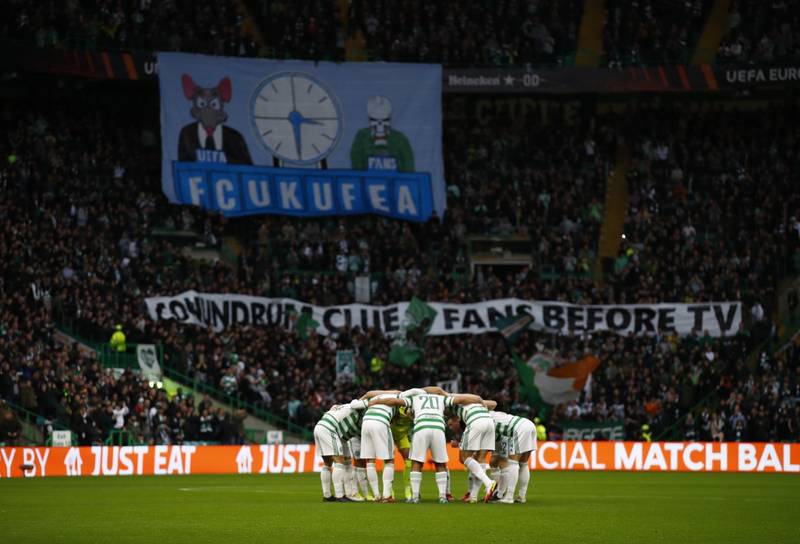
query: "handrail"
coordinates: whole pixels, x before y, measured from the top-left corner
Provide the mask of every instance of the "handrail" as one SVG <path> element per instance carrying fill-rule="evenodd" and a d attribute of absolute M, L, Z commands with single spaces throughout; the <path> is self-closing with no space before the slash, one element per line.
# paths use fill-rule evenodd
<path fill-rule="evenodd" d="M 159 362 L 165 375 L 194 389 L 204 394 L 208 394 L 218 400 L 236 408 L 242 408 L 254 416 L 267 422 L 280 427 L 307 440 L 313 440 L 313 434 L 306 428 L 298 425 L 262 408 L 256 406 L 237 397 L 233 397 L 214 387 L 203 382 L 198 381 L 184 374 L 168 365 L 164 356 L 164 344 L 158 343 Z M 83 337 L 73 332 L 62 324 L 57 324 L 58 329 L 94 349 L 98 352 L 108 346 L 103 342 L 96 342 Z"/>
<path fill-rule="evenodd" d="M 35 412 L 33 412 L 7 399 L 4 399 L 6 404 L 15 411 L 24 414 L 26 417 L 26 421 L 35 425 L 37 421 L 42 421 L 52 426 L 53 430 L 72 430 L 65 424 L 56 418 L 51 419 Z"/>
<path fill-rule="evenodd" d="M 162 368 L 162 370 L 166 376 L 189 387 L 202 394 L 207 394 L 219 401 L 224 403 L 232 407 L 244 409 L 249 413 L 258 418 L 287 430 L 292 433 L 298 435 L 307 440 L 313 440 L 313 435 L 310 430 L 285 419 L 275 414 L 246 401 L 240 398 L 229 395 L 223 391 L 204 382 L 199 381 L 184 374 L 165 364 Z"/>

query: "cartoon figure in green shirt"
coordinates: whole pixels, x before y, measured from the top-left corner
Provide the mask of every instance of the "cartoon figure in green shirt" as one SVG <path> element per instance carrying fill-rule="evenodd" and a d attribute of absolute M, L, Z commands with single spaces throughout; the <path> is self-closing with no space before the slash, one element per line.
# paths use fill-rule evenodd
<path fill-rule="evenodd" d="M 356 133 L 351 150 L 351 167 L 356 170 L 390 170 L 402 172 L 411 172 L 415 171 L 413 151 L 407 137 L 402 132 L 391 128 L 392 104 L 388 97 L 374 96 L 367 101 L 367 111 L 369 119 L 369 127 L 361 129 Z"/>

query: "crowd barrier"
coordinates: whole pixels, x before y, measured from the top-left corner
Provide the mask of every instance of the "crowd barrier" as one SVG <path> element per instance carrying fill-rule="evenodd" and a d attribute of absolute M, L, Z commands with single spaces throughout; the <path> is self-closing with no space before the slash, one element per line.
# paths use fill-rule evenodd
<path fill-rule="evenodd" d="M 190 445 L 172 446 L 20 447 L 0 447 L 0 478 L 47 477 L 208 474 L 262 474 L 318 472 L 323 463 L 313 444 L 291 444 L 285 445 L 213 446 Z M 633 442 L 549 441 L 540 444 L 530 461 L 532 470 L 624 471 L 665 472 L 779 472 L 800 474 L 800 444 L 667 442 L 653 443 Z M 464 469 L 458 460 L 458 450 L 448 445 L 450 470 Z"/>

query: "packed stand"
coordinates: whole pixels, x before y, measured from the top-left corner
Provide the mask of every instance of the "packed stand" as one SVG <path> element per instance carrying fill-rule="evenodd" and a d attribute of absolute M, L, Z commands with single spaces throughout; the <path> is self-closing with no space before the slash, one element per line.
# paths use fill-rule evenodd
<path fill-rule="evenodd" d="M 766 2 L 755 0 L 740 0 L 731 2 L 727 22 L 727 32 L 719 47 L 716 62 L 721 63 L 752 63 L 795 62 L 800 60 L 800 3 L 796 0 L 778 0 Z"/>
<path fill-rule="evenodd" d="M 421 2 L 417 0 L 383 0 L 375 2 L 357 0 L 351 3 L 349 29 L 351 33 L 357 29 L 363 34 L 367 48 L 374 60 L 409 62 L 429 62 L 458 65 L 564 64 L 566 58 L 575 52 L 582 8 L 581 0 L 556 1 L 552 0 L 522 1 L 511 0 L 494 4 L 489 10 L 482 0 L 438 2 Z"/>
<path fill-rule="evenodd" d="M 646 0 L 639 2 L 631 2 L 623 0 L 609 0 L 606 5 L 608 15 L 604 36 L 605 65 L 612 67 L 688 63 L 697 44 L 712 5 L 713 0 L 663 1 Z"/>
<path fill-rule="evenodd" d="M 793 259 L 800 247 L 796 217 L 800 216 L 797 170 L 800 165 L 800 146 L 792 121 L 794 108 L 790 106 L 762 111 L 731 114 L 717 111 L 697 112 L 689 116 L 680 116 L 667 105 L 660 105 L 658 109 L 637 111 L 636 126 L 641 128 L 632 139 L 633 163 L 628 173 L 631 198 L 623 243 L 615 267 L 614 283 L 633 302 L 743 300 L 749 310 L 754 333 L 772 320 L 779 279 L 790 273 L 797 273 Z"/>
<path fill-rule="evenodd" d="M 340 4 L 335 0 L 247 0 L 249 11 L 257 23 L 266 47 L 266 56 L 276 58 L 343 61 L 345 50 L 345 32 L 338 9 Z"/>
<path fill-rule="evenodd" d="M 125 49 L 157 51 L 183 51 L 232 56 L 255 56 L 262 52 L 252 36 L 244 31 L 241 16 L 235 8 L 235 2 L 204 0 L 176 0 L 169 2 L 153 0 L 57 0 L 49 2 L 33 2 L 29 0 L 7 0 L 0 9 L 3 36 L 40 47 L 50 47 L 64 49 Z"/>
<path fill-rule="evenodd" d="M 1 353 L 3 396 L 32 411 L 67 419 L 75 431 L 82 429 L 84 412 L 101 420 L 121 402 L 134 414 L 140 397 L 166 412 L 184 413 L 183 438 L 170 430 L 170 441 L 195 439 L 195 415 L 185 401 L 167 401 L 162 393 L 127 375 L 116 377 L 64 349 L 52 346 L 52 320 L 73 323 L 93 339 L 106 339 L 116 323 L 121 323 L 131 339 L 165 343 L 168 367 L 308 428 L 331 402 L 386 383 L 408 386 L 459 378 L 462 389 L 497 398 L 509 411 L 528 412 L 508 348 L 498 335 L 428 337 L 423 361 L 409 368 L 387 363 L 391 341 L 374 331 L 340 331 L 336 336 L 303 338 L 295 331 L 272 328 L 237 328 L 217 333 L 168 321 L 152 322 L 141 304 L 145 296 L 179 293 L 185 289 L 292 297 L 322 305 L 353 301 L 348 284 L 353 275 L 381 271 L 374 302 L 392 302 L 416 295 L 425 300 L 471 301 L 503 297 L 594 303 L 687 300 L 685 291 L 648 291 L 649 280 L 635 269 L 662 265 L 647 234 L 661 229 L 629 226 L 631 255 L 605 288 L 567 275 L 556 281 L 542 281 L 533 269 L 504 277 L 488 274 L 463 284 L 447 277 L 467 232 L 502 234 L 520 227 L 540 242 L 534 253 L 558 258 L 595 247 L 597 227 L 565 228 L 571 223 L 598 221 L 585 197 L 600 199 L 608 159 L 622 125 L 611 118 L 596 117 L 592 132 L 566 127 L 532 130 L 524 139 L 499 123 L 490 128 L 493 144 L 455 121 L 447 138 L 450 208 L 446 221 L 419 225 L 374 218 L 318 220 L 247 219 L 233 225 L 218 217 L 165 204 L 157 182 L 157 145 L 148 131 L 158 123 L 129 111 L 111 115 L 101 107 L 46 100 L 36 115 L 6 111 L 0 207 L 2 254 L 16 256 L 1 263 L 1 329 L 9 349 Z M 604 361 L 588 395 L 574 406 L 555 409 L 549 423 L 556 434 L 561 419 L 623 413 L 631 438 L 645 421 L 659 432 L 671 430 L 692 403 L 714 393 L 709 415 L 729 418 L 740 412 L 751 419 L 772 408 L 796 423 L 796 406 L 790 402 L 798 383 L 796 349 L 770 358 L 752 376 L 743 364 L 753 344 L 746 334 L 718 342 L 698 331 L 694 338 L 620 338 L 602 334 L 590 339 L 538 336 L 538 341 L 566 358 L 590 350 Z M 690 194 L 705 194 L 702 167 L 672 140 L 709 137 L 686 116 L 673 115 L 674 123 L 652 119 L 640 126 L 663 126 L 668 158 L 651 164 L 642 155 L 647 138 L 636 138 L 634 170 L 644 181 L 633 180 L 632 217 L 643 207 L 639 194 L 669 194 L 677 174 L 663 162 L 674 155 Z M 735 243 L 728 253 L 741 261 L 750 251 L 751 267 L 741 267 L 747 281 L 765 287 L 754 293 L 766 308 L 777 278 L 758 263 L 773 254 L 781 219 L 739 209 L 746 221 L 732 221 L 721 203 L 720 224 Z M 228 229 L 243 226 L 255 234 L 238 270 L 222 262 L 201 264 L 188 258 L 176 245 L 151 233 L 155 225 L 201 231 L 210 245 Z M 797 196 L 754 150 L 751 175 L 775 183 L 746 184 L 738 200 L 773 206 L 775 192 L 796 209 Z M 691 300 L 738 299 L 747 293 L 716 283 L 729 272 L 728 261 L 681 258 L 708 287 L 690 294 Z M 744 152 L 731 144 L 754 148 L 767 134 L 751 129 L 742 137 L 696 142 L 718 150 L 707 155 L 727 168 Z M 359 385 L 337 382 L 333 363 L 337 349 L 352 349 L 357 353 Z M 775 139 L 774 164 L 791 171 L 794 141 L 772 120 L 781 139 Z M 508 215 L 516 208 L 501 184 L 510 177 L 526 212 L 517 226 Z M 665 200 L 647 217 L 682 218 L 698 210 L 677 208 L 667 217 Z M 777 440 L 797 430 L 779 418 L 769 424 Z M 726 439 L 749 438 L 736 422 Z M 580 202 L 587 217 L 568 216 Z M 710 126 L 725 126 L 729 118 L 707 120 Z M 136 200 L 118 198 L 135 187 Z M 384 252 L 386 239 L 399 241 Z M 92 430 L 81 440 L 97 440 Z M 311 274 L 289 272 L 293 266 Z"/>

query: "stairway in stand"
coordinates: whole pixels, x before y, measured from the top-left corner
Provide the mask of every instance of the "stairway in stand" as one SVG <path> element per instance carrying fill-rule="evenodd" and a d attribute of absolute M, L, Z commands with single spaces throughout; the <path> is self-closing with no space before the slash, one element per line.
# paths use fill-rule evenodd
<path fill-rule="evenodd" d="M 728 13 L 731 0 L 715 0 L 693 55 L 691 63 L 694 65 L 709 64 L 714 62 L 719 46 L 728 29 Z"/>
<path fill-rule="evenodd" d="M 603 263 L 605 259 L 615 260 L 619 252 L 621 238 L 628 210 L 629 194 L 627 175 L 631 160 L 631 154 L 628 145 L 624 143 L 619 143 L 616 150 L 613 170 L 609 174 L 607 181 L 604 210 L 604 217 L 598 244 L 598 257 L 595 264 L 595 277 L 602 278 L 603 270 Z"/>
<path fill-rule="evenodd" d="M 578 44 L 575 61 L 575 67 L 599 67 L 603 52 L 604 31 L 607 15 L 605 0 L 585 0 L 579 31 Z"/>

